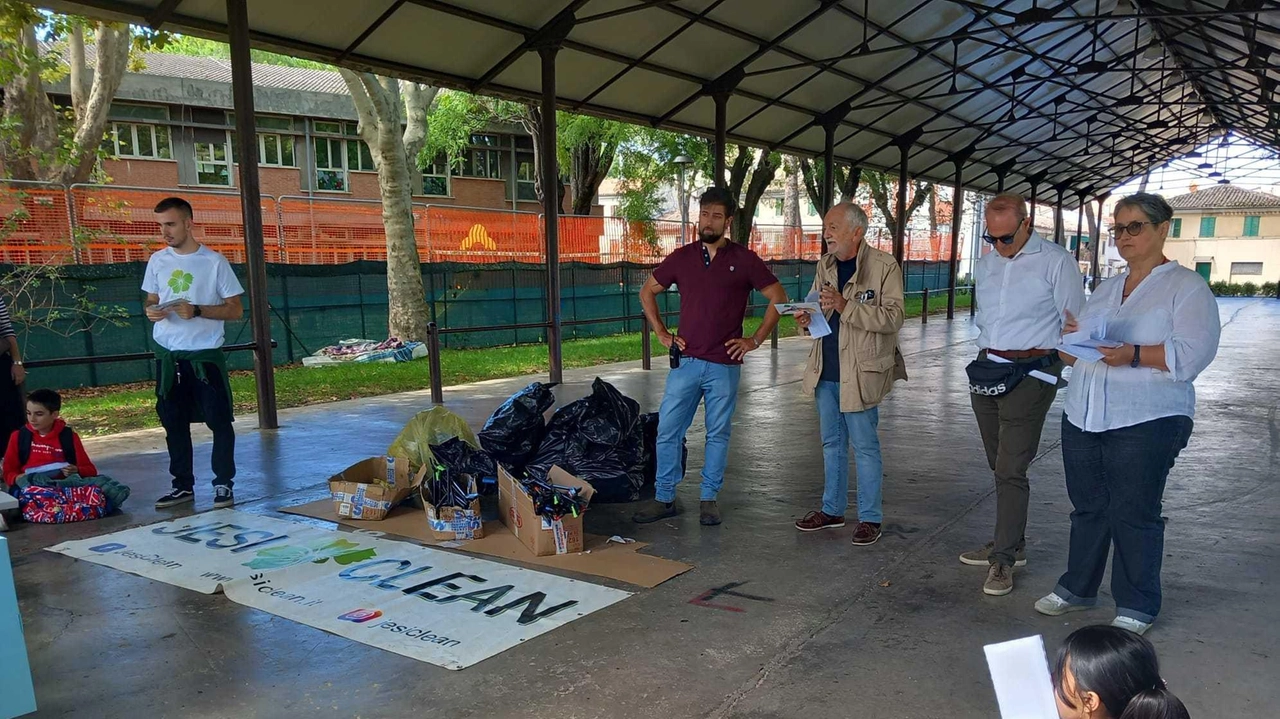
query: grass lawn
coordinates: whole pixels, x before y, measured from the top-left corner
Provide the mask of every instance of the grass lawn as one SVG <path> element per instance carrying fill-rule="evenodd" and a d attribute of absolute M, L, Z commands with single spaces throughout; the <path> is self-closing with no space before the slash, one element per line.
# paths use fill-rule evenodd
<path fill-rule="evenodd" d="M 427 361 L 392 364 L 353 364 L 322 368 L 278 367 L 275 376 L 279 408 L 285 408 L 430 388 Z M 154 408 L 154 389 L 151 383 L 63 391 L 64 401 L 62 416 L 83 435 L 92 436 L 158 426 Z M 467 350 L 443 350 L 440 354 L 444 386 L 545 372 L 548 364 L 547 348 L 542 345 L 519 345 Z M 633 333 L 596 338 L 568 340 L 563 343 L 564 368 L 576 368 L 641 359 L 641 334 Z M 251 372 L 234 372 L 231 379 L 238 415 L 257 411 L 255 379 Z M 919 317 L 922 303 L 919 296 L 906 298 L 906 317 Z M 930 297 L 930 312 L 945 310 L 947 297 L 943 292 Z M 792 336 L 797 332 L 793 319 L 786 317 L 780 325 L 780 336 Z M 759 318 L 748 318 L 745 328 L 749 333 L 759 327 Z M 653 338 L 654 355 L 660 359 L 665 349 Z M 969 295 L 958 295 L 957 306 L 968 307 Z"/>

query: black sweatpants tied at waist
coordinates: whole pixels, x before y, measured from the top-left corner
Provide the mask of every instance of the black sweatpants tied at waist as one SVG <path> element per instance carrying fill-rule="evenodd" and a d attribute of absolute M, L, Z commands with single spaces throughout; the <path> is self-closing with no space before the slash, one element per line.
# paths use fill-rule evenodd
<path fill-rule="evenodd" d="M 230 400 L 229 379 L 224 368 L 210 362 L 203 362 L 198 374 L 191 360 L 179 359 L 176 363 L 176 376 L 165 394 L 157 397 L 156 412 L 166 433 L 173 489 L 192 491 L 194 487 L 193 451 L 190 424 L 201 421 L 213 432 L 212 465 L 214 486 L 232 486 L 236 471 L 234 456 L 235 442 L 233 407 Z M 157 359 L 157 377 L 163 376 L 161 362 Z"/>

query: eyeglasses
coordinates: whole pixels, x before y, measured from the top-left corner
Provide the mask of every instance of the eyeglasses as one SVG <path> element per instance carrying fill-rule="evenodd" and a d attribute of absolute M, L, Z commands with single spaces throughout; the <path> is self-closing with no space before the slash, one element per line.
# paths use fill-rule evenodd
<path fill-rule="evenodd" d="M 1114 239 L 1118 239 L 1127 234 L 1131 236 L 1135 236 L 1139 234 L 1145 225 L 1156 225 L 1156 223 L 1148 221 L 1134 221 L 1124 225 L 1116 225 L 1110 228 L 1109 234 Z"/>
<path fill-rule="evenodd" d="M 982 233 L 982 239 L 986 242 L 994 246 L 998 242 L 1007 245 L 1014 243 L 1016 233 L 1010 234 L 1003 236 L 994 236 L 985 231 Z"/>

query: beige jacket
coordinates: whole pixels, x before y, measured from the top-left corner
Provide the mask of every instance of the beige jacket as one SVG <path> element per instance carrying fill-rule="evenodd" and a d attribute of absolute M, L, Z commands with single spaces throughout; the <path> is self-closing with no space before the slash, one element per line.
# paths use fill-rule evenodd
<path fill-rule="evenodd" d="M 892 256 L 863 242 L 857 256 L 857 266 L 854 276 L 842 289 L 842 295 L 850 301 L 840 316 L 839 346 L 840 366 L 840 408 L 842 412 L 863 411 L 877 406 L 890 391 L 895 380 L 907 380 L 905 362 L 897 345 L 897 335 L 904 322 L 904 288 L 901 268 Z M 815 340 L 811 349 L 802 382 L 805 393 L 815 392 L 822 370 L 821 340 Z M 838 281 L 835 255 L 827 254 L 819 261 L 812 289 L 816 291 L 826 283 L 834 284 Z M 870 289 L 875 295 L 866 303 L 857 299 Z M 824 314 L 830 320 L 833 312 L 829 311 Z"/>

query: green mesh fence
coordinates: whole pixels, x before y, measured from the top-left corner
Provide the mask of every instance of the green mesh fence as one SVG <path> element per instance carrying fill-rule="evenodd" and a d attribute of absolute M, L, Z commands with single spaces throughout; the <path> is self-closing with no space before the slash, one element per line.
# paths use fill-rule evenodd
<path fill-rule="evenodd" d="M 276 364 L 295 363 L 323 347 L 348 338 L 384 339 L 387 325 L 387 288 L 384 262 L 357 262 L 341 265 L 267 265 L 268 293 Z M 128 316 L 119 326 L 98 322 L 87 332 L 85 319 L 72 317 L 54 323 L 52 328 L 19 329 L 25 356 L 33 360 L 150 352 L 151 323 L 143 315 L 142 281 L 145 263 L 106 264 L 65 267 L 63 293 L 87 293 L 96 304 L 122 307 Z M 437 263 L 423 266 L 423 279 L 432 319 L 441 327 L 450 329 L 545 322 L 546 313 L 544 265 Z M 638 292 L 653 270 L 651 266 L 626 263 L 610 264 L 569 263 L 561 266 L 563 322 L 628 317 L 632 320 L 567 325 L 562 333 L 566 339 L 592 337 L 642 330 Z M 148 360 L 32 369 L 28 385 L 58 388 L 107 385 L 154 380 L 154 367 Z M 450 348 L 476 348 L 546 341 L 542 329 L 524 329 L 442 334 L 442 346 Z M 815 263 L 802 261 L 777 261 L 768 263 L 793 299 L 803 297 L 811 285 Z M 947 263 L 912 263 L 906 267 L 907 292 L 946 288 Z M 226 323 L 226 342 L 230 344 L 253 340 L 247 320 Z M 252 352 L 229 354 L 231 369 L 252 369 Z M 660 296 L 663 311 L 679 311 L 679 296 L 672 292 Z M 235 264 L 234 270 L 245 286 L 244 266 Z M 752 296 L 752 304 L 766 303 L 758 293 Z"/>

